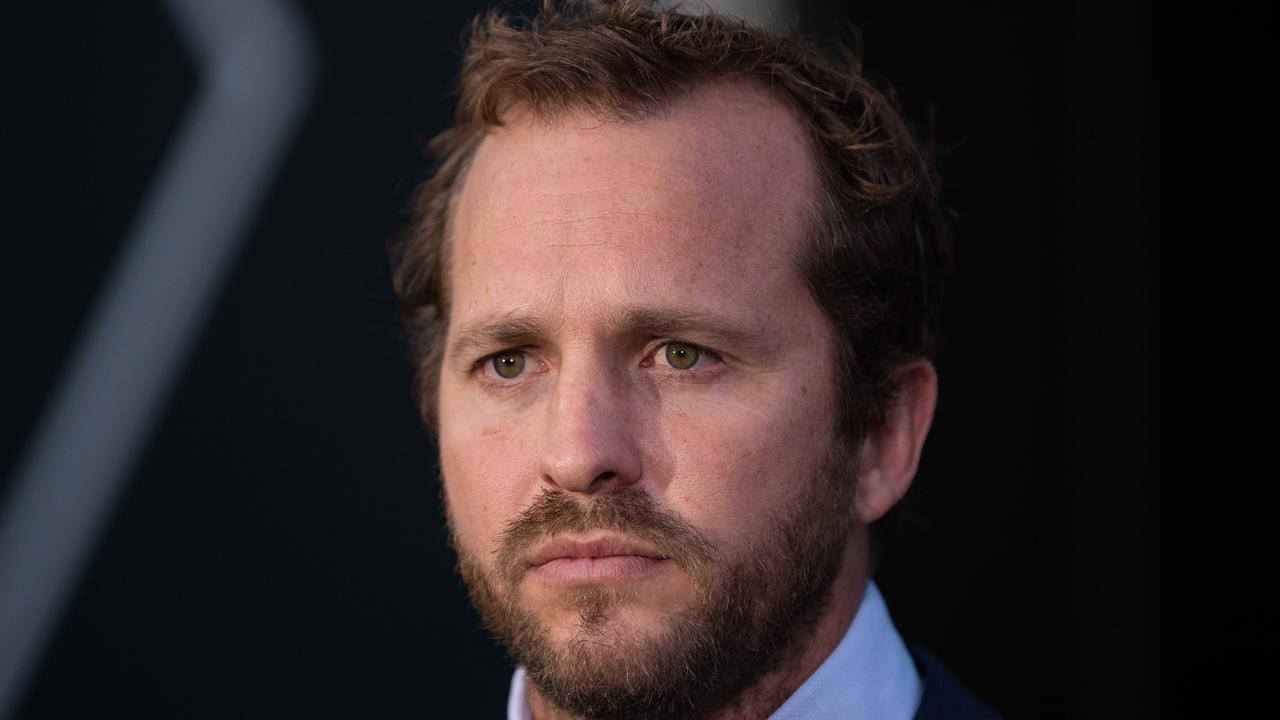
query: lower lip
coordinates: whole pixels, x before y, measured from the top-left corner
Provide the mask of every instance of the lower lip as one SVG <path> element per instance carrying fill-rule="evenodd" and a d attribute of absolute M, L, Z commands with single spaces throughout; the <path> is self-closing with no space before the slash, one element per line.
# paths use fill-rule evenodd
<path fill-rule="evenodd" d="M 596 582 L 625 581 L 640 580 L 656 572 L 667 560 L 633 555 L 575 558 L 558 558 L 530 569 L 532 573 L 546 582 L 556 585 L 571 585 Z"/>

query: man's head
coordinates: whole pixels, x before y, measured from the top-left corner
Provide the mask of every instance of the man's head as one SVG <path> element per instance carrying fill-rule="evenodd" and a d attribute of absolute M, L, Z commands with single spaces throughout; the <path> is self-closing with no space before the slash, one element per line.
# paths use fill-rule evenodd
<path fill-rule="evenodd" d="M 851 69 L 829 64 L 812 51 L 728 19 L 660 13 L 630 3 L 566 14 L 552 12 L 524 30 L 491 15 L 476 26 L 464 63 L 456 124 L 433 143 L 443 165 L 421 192 L 415 225 L 396 249 L 396 285 L 422 361 L 418 382 L 424 416 L 438 434 L 448 515 L 462 573 L 489 626 L 507 643 L 547 701 L 583 714 L 633 716 L 702 712 L 734 702 L 751 684 L 802 652 L 849 590 L 866 581 L 867 527 L 891 509 L 910 483 L 932 414 L 936 384 L 928 356 L 930 310 L 939 254 L 932 185 L 909 131 L 887 101 Z"/>

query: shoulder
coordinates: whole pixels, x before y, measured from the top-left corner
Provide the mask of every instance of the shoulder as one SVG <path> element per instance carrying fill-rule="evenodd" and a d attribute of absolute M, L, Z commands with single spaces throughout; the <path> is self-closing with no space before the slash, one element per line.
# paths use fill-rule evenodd
<path fill-rule="evenodd" d="M 909 650 L 919 672 L 923 686 L 923 692 L 915 720 L 980 720 L 999 719 L 1000 715 L 976 697 L 954 676 L 946 665 L 931 653 L 920 646 L 911 644 Z"/>

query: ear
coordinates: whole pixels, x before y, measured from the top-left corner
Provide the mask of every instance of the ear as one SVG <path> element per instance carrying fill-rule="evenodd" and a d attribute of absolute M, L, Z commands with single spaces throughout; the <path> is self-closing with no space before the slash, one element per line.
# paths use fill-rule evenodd
<path fill-rule="evenodd" d="M 882 426 L 868 430 L 860 452 L 860 467 L 856 497 L 855 515 L 860 522 L 868 524 L 880 518 L 905 495 L 914 478 L 924 443 L 931 424 L 936 404 L 938 387 L 936 370 L 928 360 L 918 358 L 896 370 L 900 390 L 894 403 L 887 409 Z"/>

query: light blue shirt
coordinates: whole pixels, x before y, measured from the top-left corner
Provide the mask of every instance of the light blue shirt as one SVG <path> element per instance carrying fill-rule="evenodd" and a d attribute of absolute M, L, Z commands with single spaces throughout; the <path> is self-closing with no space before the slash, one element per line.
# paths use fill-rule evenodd
<path fill-rule="evenodd" d="M 885 603 L 874 582 L 869 582 L 853 622 L 834 651 L 804 683 L 771 715 L 771 720 L 848 720 L 852 718 L 871 718 L 877 720 L 912 720 L 919 705 L 923 687 L 910 654 L 892 622 Z M 517 668 L 512 679 L 507 712 L 508 720 L 531 720 L 532 716 L 525 697 L 526 674 L 523 668 Z"/>

